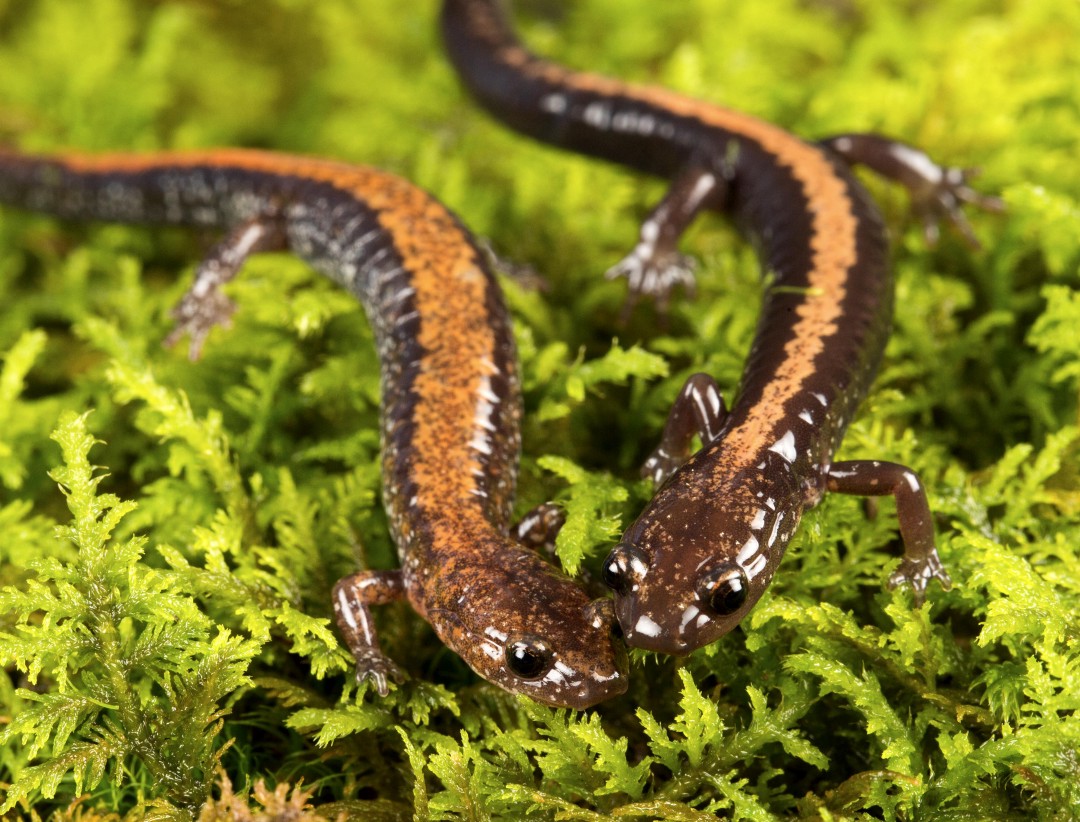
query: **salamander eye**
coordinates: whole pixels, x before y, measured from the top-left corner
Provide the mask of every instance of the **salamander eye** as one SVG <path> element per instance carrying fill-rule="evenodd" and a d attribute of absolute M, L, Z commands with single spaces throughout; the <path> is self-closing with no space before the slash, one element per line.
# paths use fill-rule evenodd
<path fill-rule="evenodd" d="M 551 668 L 554 662 L 554 654 L 546 642 L 538 637 L 528 637 L 515 640 L 506 646 L 505 657 L 507 666 L 511 672 L 523 679 L 530 680 L 540 678 Z"/>
<path fill-rule="evenodd" d="M 742 569 L 734 565 L 724 565 L 704 577 L 699 585 L 698 592 L 700 598 L 713 613 L 719 616 L 729 616 L 739 610 L 745 603 L 749 593 L 749 582 Z"/>
<path fill-rule="evenodd" d="M 602 581 L 617 594 L 624 595 L 630 591 L 643 577 L 648 566 L 644 553 L 634 545 L 627 543 L 619 543 L 612 550 L 604 562 L 602 569 Z"/>

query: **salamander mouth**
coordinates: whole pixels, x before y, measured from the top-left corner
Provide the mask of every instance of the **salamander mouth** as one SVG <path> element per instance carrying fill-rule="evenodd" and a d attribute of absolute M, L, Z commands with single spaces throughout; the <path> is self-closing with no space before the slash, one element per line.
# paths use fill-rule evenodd
<path fill-rule="evenodd" d="M 656 621 L 646 614 L 642 613 L 627 622 L 620 620 L 628 645 L 645 650 L 677 656 L 684 656 L 695 650 L 687 638 L 680 633 L 663 629 Z"/>

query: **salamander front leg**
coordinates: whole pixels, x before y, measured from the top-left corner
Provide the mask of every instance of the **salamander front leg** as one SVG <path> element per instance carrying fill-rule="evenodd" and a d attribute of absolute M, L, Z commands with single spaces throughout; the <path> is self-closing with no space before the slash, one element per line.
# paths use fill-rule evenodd
<path fill-rule="evenodd" d="M 554 502 L 546 502 L 538 505 L 527 512 L 511 529 L 511 537 L 526 548 L 542 553 L 546 560 L 555 565 L 559 564 L 556 552 L 556 539 L 566 521 L 566 512 Z M 587 569 L 579 568 L 576 579 L 589 590 L 592 586 L 592 577 Z"/>
<path fill-rule="evenodd" d="M 936 577 L 946 591 L 951 587 L 951 579 L 945 570 L 935 547 L 932 516 L 923 486 L 917 474 L 909 468 L 895 463 L 875 461 L 849 461 L 833 463 L 827 474 L 827 486 L 830 491 L 861 496 L 876 496 L 893 495 L 896 501 L 897 513 L 904 553 L 899 569 L 890 576 L 887 587 L 894 588 L 902 584 L 909 584 L 913 590 L 915 605 L 922 605 L 929 582 Z"/>
<path fill-rule="evenodd" d="M 703 209 L 718 207 L 723 198 L 725 186 L 719 172 L 696 165 L 687 168 L 676 179 L 667 193 L 642 224 L 639 242 L 627 256 L 605 273 L 608 279 L 624 277 L 628 280 L 629 291 L 622 313 L 622 320 L 626 319 L 639 298 L 644 295 L 654 298 L 659 312 L 666 313 L 672 289 L 681 285 L 689 295 L 694 290 L 693 261 L 677 251 L 679 237 Z"/>
<path fill-rule="evenodd" d="M 337 625 L 356 662 L 356 676 L 359 683 L 370 676 L 380 696 L 386 696 L 389 690 L 388 678 L 400 683 L 406 676 L 380 649 L 371 612 L 371 606 L 382 605 L 401 599 L 405 594 L 402 571 L 388 571 L 361 571 L 338 581 L 333 590 L 333 601 Z"/>
<path fill-rule="evenodd" d="M 967 184 L 977 174 L 977 170 L 941 166 L 934 162 L 926 153 L 905 143 L 875 134 L 853 134 L 839 135 L 822 140 L 820 144 L 834 151 L 850 164 L 861 164 L 881 175 L 904 186 L 912 197 L 913 211 L 922 221 L 927 242 L 933 245 L 939 239 L 939 222 L 946 220 L 975 248 L 980 244 L 962 210 L 963 203 L 969 203 L 988 211 L 999 212 L 1004 210 L 1004 202 L 999 198 L 980 194 Z"/>
<path fill-rule="evenodd" d="M 253 253 L 287 250 L 287 240 L 285 227 L 279 215 L 269 214 L 254 218 L 233 228 L 211 250 L 199 265 L 193 284 L 171 313 L 177 324 L 164 342 L 171 347 L 185 334 L 190 335 L 189 356 L 192 360 L 198 359 L 206 337 L 215 325 L 228 326 L 236 305 L 220 291 L 220 287 L 234 278 L 247 258 Z"/>
<path fill-rule="evenodd" d="M 519 522 L 513 526 L 511 534 L 517 542 L 531 549 L 542 550 L 551 558 L 554 554 L 555 541 L 567 517 L 562 508 L 551 501 L 539 504 L 525 514 Z"/>
<path fill-rule="evenodd" d="M 658 487 L 689 458 L 691 441 L 696 433 L 704 444 L 712 441 L 719 433 L 727 413 L 718 385 L 712 377 L 704 373 L 696 373 L 689 377 L 672 406 L 659 444 L 646 460 L 641 470 L 642 476 L 651 477 Z"/>

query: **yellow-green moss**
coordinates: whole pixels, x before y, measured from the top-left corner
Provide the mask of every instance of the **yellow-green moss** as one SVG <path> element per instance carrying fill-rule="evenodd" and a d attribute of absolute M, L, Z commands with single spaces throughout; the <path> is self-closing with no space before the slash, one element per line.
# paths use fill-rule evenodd
<path fill-rule="evenodd" d="M 0 212 L 0 588 L 0 771 L 0 794 L 13 814 L 190 818 L 214 783 L 237 786 L 205 818 L 230 818 L 259 779 L 282 789 L 255 791 L 263 807 L 301 804 L 300 781 L 320 813 L 359 819 L 887 819 L 1080 819 L 1080 458 L 1077 410 L 1080 390 L 1080 6 L 1059 0 L 963 0 L 889 3 L 704 0 L 519 0 L 515 17 L 530 46 L 575 66 L 660 84 L 746 110 L 810 137 L 853 130 L 881 130 L 919 145 L 944 163 L 982 167 L 979 188 L 1005 196 L 1007 215 L 972 215 L 984 249 L 974 253 L 951 235 L 927 250 L 899 192 L 870 180 L 897 242 L 898 318 L 883 370 L 840 455 L 892 459 L 919 469 L 930 489 L 943 554 L 957 586 L 914 613 L 904 592 L 884 592 L 897 537 L 890 503 L 869 520 L 856 499 L 832 497 L 807 517 L 770 592 L 743 629 L 683 662 L 635 654 L 630 693 L 582 716 L 540 708 L 478 681 L 405 606 L 380 614 L 385 647 L 414 677 L 384 701 L 357 690 L 329 623 L 328 588 L 360 561 L 388 568 L 394 556 L 378 501 L 377 370 L 369 332 L 356 303 L 286 255 L 255 258 L 230 290 L 242 307 L 233 329 L 214 332 L 199 364 L 161 348 L 171 306 L 208 239 L 185 232 L 64 224 L 7 208 Z M 619 326 L 623 287 L 599 276 L 633 245 L 637 221 L 662 191 L 662 183 L 532 143 L 496 125 L 463 95 L 435 39 L 436 0 L 0 0 L 0 142 L 30 150 L 256 146 L 384 166 L 435 192 L 510 261 L 531 265 L 550 285 L 542 293 L 505 278 L 523 358 L 528 403 L 520 508 L 561 497 L 575 516 L 559 547 L 566 562 L 592 568 L 649 495 L 635 473 L 686 373 L 707 369 L 732 392 L 757 318 L 758 265 L 744 242 L 716 218 L 701 219 L 683 247 L 701 260 L 698 299 L 678 302 L 666 332 L 647 306 Z"/>

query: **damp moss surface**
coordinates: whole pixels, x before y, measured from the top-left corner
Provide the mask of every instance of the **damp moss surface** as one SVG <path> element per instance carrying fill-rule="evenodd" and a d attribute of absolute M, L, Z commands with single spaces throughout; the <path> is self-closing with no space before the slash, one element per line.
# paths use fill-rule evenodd
<path fill-rule="evenodd" d="M 521 35 L 534 50 L 577 67 L 662 86 L 751 113 L 807 137 L 872 130 L 905 139 L 945 164 L 980 167 L 979 190 L 1004 197 L 1006 214 L 970 213 L 980 250 L 949 232 L 929 248 L 901 190 L 866 177 L 890 228 L 897 279 L 896 326 L 872 392 L 848 432 L 839 459 L 886 458 L 916 468 L 928 487 L 942 556 L 956 584 L 913 610 L 910 592 L 883 587 L 898 560 L 894 505 L 883 499 L 875 515 L 851 497 L 831 496 L 806 516 L 765 599 L 733 634 L 683 660 L 633 652 L 628 693 L 585 713 L 548 709 L 481 681 L 403 604 L 378 614 L 384 648 L 410 675 L 384 699 L 357 685 L 329 617 L 332 582 L 358 568 L 395 565 L 380 497 L 377 364 L 368 325 L 356 302 L 287 254 L 254 257 L 228 291 L 241 307 L 231 328 L 214 330 L 198 363 L 160 345 L 186 280 L 214 237 L 186 230 L 67 223 L 5 207 L 0 213 L 0 802 L 3 818 L 156 819 L 340 818 L 362 820 L 780 820 L 1068 820 L 1080 818 L 1080 271 L 1080 6 L 1059 0 L 911 2 L 761 0 L 520 0 L 513 11 Z M 639 221 L 664 192 L 662 182 L 536 144 L 497 125 L 466 97 L 438 46 L 435 0 L 0 0 L 0 144 L 28 151 L 258 147 L 380 166 L 433 191 L 500 255 L 522 361 L 526 402 L 518 513 L 553 498 L 570 514 L 557 549 L 566 569 L 596 576 L 600 561 L 652 492 L 637 474 L 686 375 L 707 370 L 731 397 L 755 327 L 762 285 L 752 247 L 720 218 L 700 218 L 681 246 L 699 262 L 696 298 L 676 298 L 666 323 L 646 304 L 620 323 L 625 286 L 601 275 L 634 245 Z"/>

